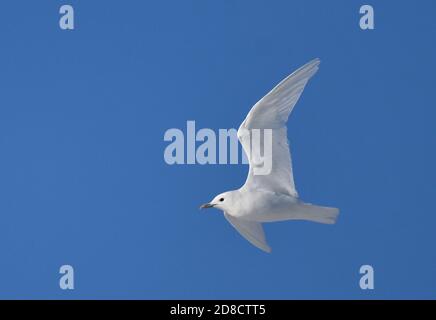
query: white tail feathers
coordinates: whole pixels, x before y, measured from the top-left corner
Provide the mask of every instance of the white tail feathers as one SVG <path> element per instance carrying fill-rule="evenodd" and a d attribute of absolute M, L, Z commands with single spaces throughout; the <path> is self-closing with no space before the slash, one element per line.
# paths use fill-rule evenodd
<path fill-rule="evenodd" d="M 298 203 L 293 203 L 285 208 L 280 208 L 279 212 L 270 212 L 267 214 L 263 214 L 252 216 L 253 221 L 262 222 L 274 222 L 290 220 L 303 220 L 316 222 L 326 224 L 334 224 L 336 221 L 339 214 L 339 209 L 331 207 L 326 207 L 314 205 L 306 203 L 299 201 Z"/>
<path fill-rule="evenodd" d="M 315 205 L 307 204 L 300 204 L 298 209 L 299 212 L 298 217 L 299 219 L 311 221 L 326 224 L 334 224 L 336 221 L 339 214 L 339 209 L 331 207 L 324 207 Z"/>

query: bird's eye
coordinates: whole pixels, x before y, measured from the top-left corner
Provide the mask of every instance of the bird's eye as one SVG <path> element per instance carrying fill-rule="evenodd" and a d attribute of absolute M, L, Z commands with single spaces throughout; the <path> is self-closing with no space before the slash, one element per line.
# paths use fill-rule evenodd
<path fill-rule="evenodd" d="M 224 198 L 220 198 L 219 201 L 222 202 L 224 201 Z"/>

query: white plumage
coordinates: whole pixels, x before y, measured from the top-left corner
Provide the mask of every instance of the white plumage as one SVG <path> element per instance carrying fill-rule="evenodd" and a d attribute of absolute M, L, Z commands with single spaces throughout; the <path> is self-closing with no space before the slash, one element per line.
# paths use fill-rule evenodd
<path fill-rule="evenodd" d="M 201 208 L 215 207 L 224 211 L 224 216 L 239 233 L 255 246 L 267 252 L 271 251 L 264 234 L 262 223 L 289 220 L 307 220 L 322 223 L 331 224 L 335 223 L 339 210 L 335 208 L 316 206 L 302 202 L 298 197 L 293 177 L 290 151 L 287 136 L 287 120 L 310 78 L 318 71 L 320 59 L 314 59 L 287 77 L 252 107 L 250 111 L 238 130 L 238 137 L 249 160 L 250 168 L 246 182 L 240 189 L 227 192 L 218 195 L 209 203 L 202 206 Z M 253 143 L 250 134 L 254 129 L 269 129 L 272 134 L 272 140 L 271 171 L 267 175 L 256 174 L 256 167 L 261 166 L 252 155 L 260 152 L 250 148 L 257 148 L 264 149 L 264 141 L 258 144 Z"/>

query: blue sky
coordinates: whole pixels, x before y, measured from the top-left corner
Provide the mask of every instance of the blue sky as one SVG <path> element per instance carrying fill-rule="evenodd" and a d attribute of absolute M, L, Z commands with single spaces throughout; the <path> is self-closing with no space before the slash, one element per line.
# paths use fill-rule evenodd
<path fill-rule="evenodd" d="M 362 31 L 359 27 L 359 8 L 365 1 L 135 1 L 3 1 L 0 7 L 0 89 L 0 298 L 134 298 L 276 298 L 280 299 L 321 298 L 436 298 L 436 215 L 433 200 L 436 192 L 435 107 L 436 5 L 434 1 L 371 1 L 375 11 L 375 31 Z M 264 226 L 274 253 L 267 255 L 241 238 L 218 211 L 200 212 L 197 207 L 217 194 L 243 185 L 248 169 L 246 165 L 167 165 L 163 159 L 165 131 L 170 128 L 185 128 L 187 120 L 195 120 L 198 128 L 237 128 L 253 104 L 290 72 L 316 56 L 322 59 L 321 69 L 309 84 L 290 118 L 288 132 L 291 143 L 296 185 L 303 201 L 339 207 L 342 214 L 334 227 L 301 221 L 270 224 Z M 75 8 L 75 31 L 62 31 L 58 25 L 60 5 L 67 3 Z M 75 291 L 59 290 L 59 266 L 70 263 L 75 269 Z M 369 264 L 375 268 L 375 291 L 362 291 L 359 287 L 359 266 Z"/>

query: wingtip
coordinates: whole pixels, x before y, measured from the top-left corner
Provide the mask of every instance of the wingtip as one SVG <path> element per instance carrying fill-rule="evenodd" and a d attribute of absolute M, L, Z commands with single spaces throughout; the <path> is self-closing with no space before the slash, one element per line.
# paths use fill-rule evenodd
<path fill-rule="evenodd" d="M 319 64 L 321 63 L 321 59 L 317 57 L 318 58 L 314 58 L 314 59 L 310 61 L 310 63 Z"/>
<path fill-rule="evenodd" d="M 309 78 L 314 74 L 315 74 L 318 69 L 321 62 L 320 58 L 314 58 L 301 67 L 295 71 L 281 82 L 277 87 L 279 86 L 287 80 L 291 78 L 300 74 L 309 74 L 308 78 Z"/>
<path fill-rule="evenodd" d="M 310 61 L 305 65 L 308 67 L 317 67 L 315 68 L 319 67 L 319 66 L 321 62 L 320 58 L 316 58 Z"/>
<path fill-rule="evenodd" d="M 272 248 L 268 246 L 263 247 L 261 248 L 262 250 L 263 251 L 269 254 L 271 254 L 272 250 Z"/>

